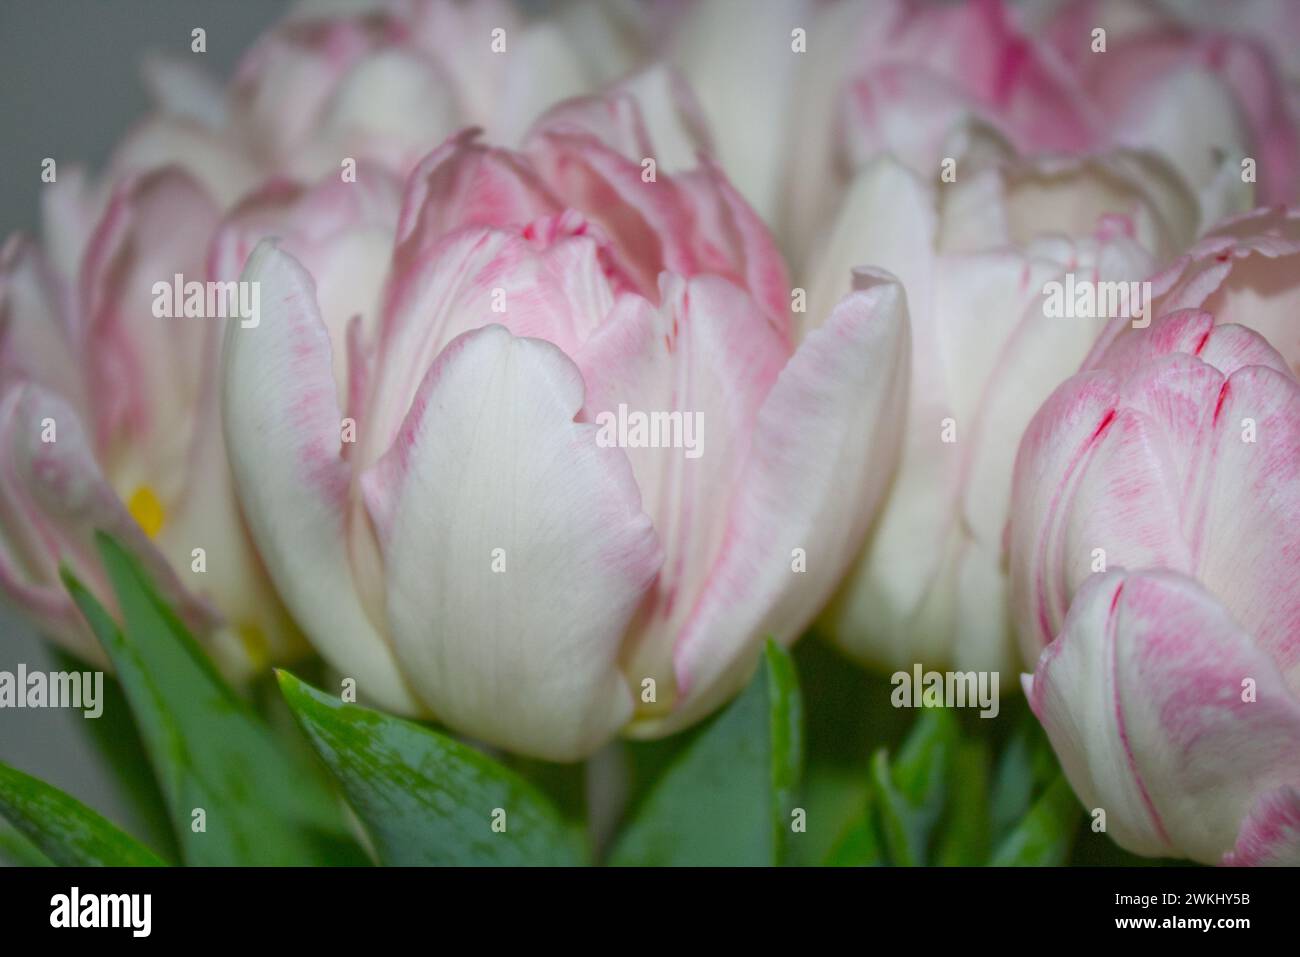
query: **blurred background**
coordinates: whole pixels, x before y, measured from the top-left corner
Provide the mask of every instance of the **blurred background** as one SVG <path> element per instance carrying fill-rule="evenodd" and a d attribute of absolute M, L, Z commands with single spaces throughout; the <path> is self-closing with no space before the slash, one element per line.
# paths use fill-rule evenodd
<path fill-rule="evenodd" d="M 19 231 L 38 234 L 42 159 L 53 156 L 59 164 L 85 163 L 93 170 L 102 167 L 114 143 L 148 105 L 138 68 L 143 55 L 151 50 L 204 56 L 204 65 L 215 75 L 226 78 L 253 39 L 290 7 L 285 0 L 3 0 L 0 4 L 0 56 L 4 78 L 0 86 L 0 237 Z M 113 753 L 96 747 L 92 734 L 113 735 L 109 725 L 84 719 L 78 710 L 0 710 L 0 760 L 57 785 L 139 834 L 142 825 L 106 771 Z M 14 672 L 21 661 L 29 671 L 65 668 L 12 610 L 0 605 L 0 670 Z M 196 26 L 206 29 L 207 54 L 190 54 L 191 32 Z"/>

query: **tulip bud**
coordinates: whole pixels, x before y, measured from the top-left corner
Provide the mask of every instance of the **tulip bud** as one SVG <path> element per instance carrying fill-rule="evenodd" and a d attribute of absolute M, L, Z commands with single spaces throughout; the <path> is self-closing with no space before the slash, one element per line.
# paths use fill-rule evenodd
<path fill-rule="evenodd" d="M 1294 744 L 1300 722 L 1300 568 L 1287 558 L 1300 548 L 1300 387 L 1284 360 L 1260 336 L 1239 325 L 1217 325 L 1209 313 L 1182 309 L 1117 337 L 1078 375 L 1059 386 L 1028 427 L 1016 462 L 1009 550 L 1012 605 L 1026 659 L 1038 661 L 1030 698 L 1081 798 L 1106 809 L 1116 841 L 1137 853 L 1227 863 L 1300 862 L 1296 841 L 1300 768 Z"/>

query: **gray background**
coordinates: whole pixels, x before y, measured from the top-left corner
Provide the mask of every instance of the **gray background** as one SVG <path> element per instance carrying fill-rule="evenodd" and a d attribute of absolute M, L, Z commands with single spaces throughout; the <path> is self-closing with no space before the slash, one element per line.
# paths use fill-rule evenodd
<path fill-rule="evenodd" d="M 118 137 L 149 105 L 137 74 L 140 56 L 147 51 L 164 51 L 204 57 L 203 66 L 225 78 L 254 37 L 289 8 L 284 0 L 0 0 L 0 219 L 0 238 L 16 231 L 39 232 L 40 163 L 47 156 L 100 168 Z M 87 735 L 86 720 L 72 710 L 0 710 L 0 760 L 58 785 L 133 831 L 143 830 L 109 776 L 103 761 Z M 33 671 L 54 668 L 45 648 L 14 612 L 0 606 L 0 670 L 14 671 L 20 661 Z M 201 26 L 207 31 L 207 54 L 190 54 L 190 30 Z"/>

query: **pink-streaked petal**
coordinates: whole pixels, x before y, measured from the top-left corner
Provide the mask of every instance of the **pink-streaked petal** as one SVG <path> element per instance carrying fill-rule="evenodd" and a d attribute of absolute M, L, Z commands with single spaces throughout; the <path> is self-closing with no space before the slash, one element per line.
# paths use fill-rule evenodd
<path fill-rule="evenodd" d="M 1295 688 L 1300 688 L 1300 563 L 1291 559 L 1300 557 L 1300 385 L 1288 374 L 1259 366 L 1241 368 L 1228 377 L 1206 413 L 1204 457 L 1193 461 L 1192 468 L 1201 472 L 1202 511 L 1188 525 L 1187 533 L 1196 556 L 1195 576 L 1216 595 L 1270 655 Z"/>
<path fill-rule="evenodd" d="M 590 134 L 573 131 L 541 130 L 531 136 L 526 148 L 540 174 L 564 205 L 581 210 L 594 219 L 610 237 L 626 270 L 635 276 L 640 291 L 649 297 L 656 291 L 658 275 L 665 270 L 689 277 L 700 271 L 694 247 L 695 225 L 690 206 L 680 187 L 667 175 L 657 177 L 655 182 L 645 182 L 641 163 L 628 158 Z"/>
<path fill-rule="evenodd" d="M 653 590 L 633 626 L 627 654 L 627 669 L 635 684 L 652 677 L 658 688 L 652 712 L 660 713 L 672 704 L 674 642 L 692 609 L 723 543 L 728 505 L 736 491 L 760 409 L 788 356 L 787 348 L 744 291 L 714 276 L 685 281 L 666 275 L 662 306 L 656 308 L 637 295 L 622 296 L 611 315 L 576 356 L 588 387 L 583 420 L 607 427 L 610 435 L 626 413 L 631 439 L 632 417 L 680 413 L 681 434 L 668 436 L 670 447 L 628 447 L 627 452 L 646 508 L 665 547 L 665 561 Z"/>
<path fill-rule="evenodd" d="M 349 322 L 359 317 L 367 337 L 377 338 L 384 290 L 390 266 L 392 239 L 398 217 L 400 188 L 396 178 L 378 167 L 360 166 L 356 182 L 344 182 L 335 174 L 308 188 L 281 179 L 271 180 L 230 210 L 213 240 L 208 258 L 210 278 L 219 281 L 238 280 L 250 254 L 263 239 L 274 238 L 281 249 L 296 258 L 315 279 L 318 304 L 330 335 L 334 377 L 339 384 L 341 401 L 353 378 L 347 361 L 346 330 Z"/>
<path fill-rule="evenodd" d="M 1298 166 L 1296 118 L 1291 114 L 1286 83 L 1259 40 L 1238 35 L 1238 26 L 1227 32 L 1191 31 L 1157 20 L 1134 22 L 1130 5 L 1118 4 L 1107 9 L 1088 4 L 1074 4 L 1062 16 L 1064 22 L 1050 31 L 1059 39 L 1068 37 L 1081 83 L 1102 112 L 1118 141 L 1156 148 L 1170 158 L 1196 187 L 1202 185 L 1212 173 L 1213 157 L 1225 151 L 1254 156 L 1259 164 L 1259 193 L 1265 202 L 1289 202 L 1296 198 Z M 1089 55 L 1085 40 L 1097 26 L 1107 29 L 1112 38 L 1106 56 Z M 1189 110 L 1195 109 L 1199 121 L 1194 124 L 1173 124 L 1161 121 Z"/>
<path fill-rule="evenodd" d="M 4 504 L 0 526 L 0 580 L 9 598 L 69 649 L 100 663 L 105 655 L 72 606 L 58 576 L 59 563 L 66 563 L 110 608 L 115 606 L 93 542 L 97 529 L 113 535 L 144 563 L 146 570 L 186 622 L 202 634 L 220 621 L 215 611 L 186 592 L 162 555 L 129 513 L 99 468 L 91 443 L 76 410 L 56 394 L 32 384 L 12 384 L 0 397 L 0 500 Z M 51 433 L 55 441 L 43 441 Z"/>
<path fill-rule="evenodd" d="M 797 638 L 823 604 L 861 546 L 877 506 L 894 473 L 903 425 L 909 366 L 908 322 L 902 290 L 893 277 L 881 274 L 872 287 L 853 293 L 839 304 L 824 325 L 809 336 L 783 370 L 760 411 L 749 455 L 730 509 L 725 540 L 706 585 L 673 650 L 681 701 L 658 733 L 684 726 L 718 705 L 741 686 L 766 636 L 788 644 Z M 806 556 L 806 571 L 796 572 L 796 548 Z"/>
<path fill-rule="evenodd" d="M 1084 368 L 1104 368 L 1122 380 L 1135 375 L 1160 357 L 1177 353 L 1196 357 L 1227 376 L 1246 366 L 1263 366 L 1287 375 L 1287 363 L 1266 340 L 1243 326 L 1218 323 L 1210 313 L 1194 309 L 1185 309 L 1163 314 L 1147 328 L 1131 329 L 1109 337 L 1109 344 L 1099 349 L 1095 347 Z"/>
<path fill-rule="evenodd" d="M 1040 657 L 1032 684 L 1031 706 L 1046 728 L 1069 779 L 1086 808 L 1105 808 L 1108 833 L 1123 847 L 1143 855 L 1186 857 L 1215 864 L 1237 843 L 1239 823 L 1253 810 L 1257 796 L 1300 784 L 1300 762 L 1294 745 L 1300 732 L 1300 700 L 1264 650 L 1203 587 L 1182 575 L 1160 572 L 1098 574 L 1080 590 L 1059 637 Z"/>
<path fill-rule="evenodd" d="M 1300 323 L 1295 320 L 1300 313 L 1300 242 L 1294 254 L 1272 257 L 1260 255 L 1235 262 L 1233 270 L 1222 285 L 1205 303 L 1204 308 L 1212 312 L 1219 323 L 1237 323 L 1258 332 L 1285 358 L 1293 374 L 1300 378 Z"/>
<path fill-rule="evenodd" d="M 1162 282 L 1167 286 L 1156 301 L 1157 312 L 1170 312 L 1187 308 L 1203 309 L 1212 314 L 1217 322 L 1242 324 L 1263 335 L 1286 360 L 1295 374 L 1300 377 L 1300 325 L 1295 318 L 1300 312 L 1300 207 L 1260 209 L 1220 224 L 1215 230 L 1153 283 Z"/>
<path fill-rule="evenodd" d="M 902 7 L 903 14 L 882 51 L 882 58 L 922 63 L 941 71 L 958 88 L 968 94 L 1012 132 L 1012 140 L 1026 152 L 1073 152 L 1087 147 L 1094 132 L 1096 119 L 1074 74 L 1048 46 L 1018 30 L 1012 6 L 1000 0 L 972 4 Z"/>
<path fill-rule="evenodd" d="M 468 129 L 451 137 L 421 162 L 408 180 L 397 235 L 396 269 L 402 270 L 411 260 L 433 248 L 442 238 L 454 230 L 468 226 L 505 228 L 516 227 L 562 211 L 559 203 L 521 154 L 480 144 L 478 130 Z"/>
<path fill-rule="evenodd" d="M 573 760 L 591 753 L 621 726 L 633 710 L 631 691 L 619 669 L 622 635 L 663 557 L 625 456 L 619 449 L 598 447 L 594 425 L 573 422 L 583 402 L 583 380 L 574 364 L 549 343 L 513 337 L 499 325 L 467 333 L 450 343 L 429 371 L 392 450 L 361 478 L 367 503 L 379 534 L 387 572 L 387 609 L 398 656 L 422 698 L 449 725 L 484 741 L 552 760 Z"/>
<path fill-rule="evenodd" d="M 1074 592 L 1063 564 L 1090 572 L 1095 544 L 1087 543 L 1085 555 L 1072 555 L 1062 540 L 1074 490 L 1088 457 L 1094 453 L 1102 437 L 1114 426 L 1120 401 L 1118 385 L 1110 374 L 1098 371 L 1076 375 L 1058 387 L 1033 417 L 1021 440 L 1014 469 L 1011 500 L 1017 504 L 1010 517 L 1008 555 L 1012 605 L 1024 660 L 1032 663 L 1059 632 Z M 1166 516 L 1172 505 L 1165 500 L 1157 515 Z"/>
<path fill-rule="evenodd" d="M 105 453 L 117 442 L 131 442 L 142 474 L 130 477 L 114 475 L 116 481 L 150 482 L 168 499 L 179 490 L 199 395 L 217 345 L 215 319 L 188 317 L 177 312 L 172 292 L 177 274 L 183 283 L 204 280 L 207 244 L 217 222 L 217 209 L 205 191 L 187 175 L 172 167 L 123 182 L 88 245 L 80 280 L 79 305 L 86 322 L 88 392 L 95 397 L 93 429 L 97 448 Z M 160 298 L 167 314 L 160 317 L 154 312 Z M 168 288 L 161 298 L 153 289 L 160 282 Z"/>
<path fill-rule="evenodd" d="M 530 131 L 530 138 L 550 132 L 592 136 L 627 159 L 639 164 L 645 158 L 654 157 L 658 170 L 672 175 L 695 166 L 699 153 L 708 151 L 708 131 L 693 93 L 677 71 L 663 65 L 656 65 L 617 84 L 601 95 L 574 98 L 560 103 L 541 116 Z"/>
<path fill-rule="evenodd" d="M 398 271 L 390 278 L 379 345 L 379 361 L 384 375 L 377 382 L 363 461 L 368 465 L 391 444 L 425 373 L 441 350 L 460 333 L 498 322 L 518 335 L 547 339 L 572 354 L 610 312 L 619 280 L 608 268 L 608 243 L 573 210 L 529 225 L 521 232 L 466 227 L 447 235 L 428 252 L 408 260 L 399 250 Z"/>
<path fill-rule="evenodd" d="M 1006 59 L 1000 77 L 981 76 L 979 84 L 989 88 L 983 91 L 969 83 L 969 77 L 945 75 L 936 58 L 875 61 L 854 80 L 843 113 L 850 156 L 859 161 L 882 152 L 891 152 L 919 172 L 939 169 L 945 137 L 958 122 L 972 115 L 995 130 L 1021 152 L 1079 152 L 1088 147 L 1094 137 L 1095 119 L 1081 93 L 1042 64 L 1034 62 L 1024 47 Z"/>
<path fill-rule="evenodd" d="M 1074 594 L 1098 567 L 1171 568 L 1190 573 L 1194 563 L 1194 547 L 1184 535 L 1182 507 L 1198 477 L 1187 472 L 1185 442 L 1195 442 L 1205 403 L 1212 402 L 1224 380 L 1213 369 L 1193 360 L 1172 358 L 1152 366 L 1144 381 L 1109 398 L 1083 377 L 1071 381 L 1048 400 L 1039 414 L 1050 421 L 1054 434 L 1046 441 L 1032 424 L 1021 447 L 1022 463 L 1042 454 L 1046 472 L 1033 492 L 1024 474 L 1017 473 L 1012 500 L 1025 503 L 1024 494 L 1034 499 L 1012 513 L 1012 522 L 1027 522 L 1025 515 L 1043 519 L 1036 538 L 1013 534 L 1012 575 L 1027 584 L 1028 594 L 1017 593 L 1014 602 L 1021 611 L 1022 640 L 1030 628 L 1042 645 L 1054 638 Z M 1032 661 L 1037 652 L 1026 644 L 1025 658 Z"/>
<path fill-rule="evenodd" d="M 1226 866 L 1300 866 L 1300 787 L 1284 787 L 1260 797 L 1244 822 L 1234 847 L 1220 862 Z"/>
<path fill-rule="evenodd" d="M 265 238 L 273 238 L 308 266 L 318 266 L 309 260 L 325 246 L 355 231 L 372 231 L 384 235 L 390 243 L 397 224 L 400 207 L 400 183 L 393 175 L 379 168 L 360 166 L 356 182 L 343 182 L 336 174 L 307 187 L 285 179 L 268 179 L 258 190 L 246 196 L 226 214 L 209 253 L 209 272 L 219 280 L 237 278 L 254 248 Z"/>
<path fill-rule="evenodd" d="M 696 211 L 700 270 L 729 278 L 746 287 L 761 306 L 783 339 L 789 342 L 793 334 L 789 277 L 784 258 L 767 227 L 714 163 L 706 158 L 701 160 L 701 170 L 678 177 L 682 188 L 691 196 Z"/>
<path fill-rule="evenodd" d="M 407 714 L 421 710 L 402 679 L 392 652 L 376 621 L 383 608 L 365 608 L 354 577 L 351 539 L 369 535 L 350 508 L 351 469 L 341 453 L 341 416 L 332 372 L 329 335 L 320 316 L 313 281 L 296 261 L 267 242 L 254 251 L 241 279 L 261 284 L 261 316 L 258 326 L 246 328 L 235 322 L 227 327 L 222 375 L 222 393 L 226 444 L 237 489 L 253 538 L 284 602 L 311 641 L 337 670 L 357 680 L 359 694 Z"/>
<path fill-rule="evenodd" d="M 529 136 L 529 148 L 547 174 L 562 177 L 559 188 L 570 204 L 589 211 L 617 239 L 621 252 L 654 250 L 653 243 L 635 233 L 646 225 L 658 233 L 660 259 L 639 263 L 642 292 L 649 295 L 648 280 L 659 264 L 686 276 L 709 273 L 723 276 L 747 287 L 787 338 L 790 324 L 789 282 L 784 260 L 768 228 L 707 154 L 707 135 L 698 103 L 677 73 L 659 65 L 631 77 L 602 95 L 575 99 L 560 104 L 538 120 Z M 631 208 L 611 214 L 606 204 L 583 205 L 611 189 Z M 642 164 L 647 158 L 655 161 L 656 182 L 645 183 Z"/>
<path fill-rule="evenodd" d="M 0 380 L 7 383 L 20 378 L 36 382 L 64 394 L 76 409 L 84 409 L 84 385 L 76 355 L 68 288 L 52 271 L 38 247 L 20 235 L 13 235 L 0 248 Z"/>
<path fill-rule="evenodd" d="M 1288 675 L 1300 672 L 1300 569 L 1275 557 L 1300 553 L 1300 392 L 1282 360 L 1257 335 L 1237 326 L 1214 326 L 1207 314 L 1185 311 L 1157 319 L 1150 328 L 1122 336 L 1107 351 L 1096 369 L 1064 384 L 1040 410 L 1021 445 L 1012 498 L 1025 504 L 1013 514 L 1010 538 L 1013 597 L 1027 658 L 1054 636 L 1075 589 L 1103 562 L 1107 566 L 1172 568 L 1193 576 L 1215 593 Z"/>

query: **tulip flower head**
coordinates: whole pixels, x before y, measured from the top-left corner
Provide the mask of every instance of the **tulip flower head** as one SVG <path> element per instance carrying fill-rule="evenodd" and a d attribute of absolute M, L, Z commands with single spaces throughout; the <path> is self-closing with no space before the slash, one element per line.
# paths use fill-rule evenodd
<path fill-rule="evenodd" d="M 1043 406 L 1025 434 L 1016 464 L 1010 537 L 1011 601 L 1026 660 L 1037 660 L 1029 695 L 1077 792 L 1090 807 L 1105 808 L 1110 832 L 1121 845 L 1138 853 L 1226 863 L 1297 862 L 1296 822 L 1300 812 L 1300 754 L 1295 747 L 1300 715 L 1300 569 L 1289 557 L 1300 551 L 1300 386 L 1285 361 L 1260 335 L 1197 310 L 1184 308 L 1158 317 L 1149 328 L 1121 334 L 1078 375 L 1063 383 Z"/>
<path fill-rule="evenodd" d="M 355 321 L 342 365 L 326 314 L 342 315 L 324 292 L 347 284 L 267 242 L 253 250 L 242 279 L 262 285 L 263 320 L 257 329 L 227 328 L 223 379 L 226 436 L 245 514 L 279 591 L 311 641 L 372 700 L 401 713 L 432 714 L 472 738 L 558 761 L 584 757 L 625 725 L 642 734 L 665 734 L 708 713 L 744 683 L 766 635 L 791 642 L 816 612 L 862 539 L 892 470 L 899 437 L 908 341 L 904 301 L 891 276 L 870 276 L 794 348 L 781 258 L 758 220 L 713 166 L 650 170 L 643 112 L 635 95 L 620 93 L 564 106 L 539 122 L 522 154 L 484 146 L 471 136 L 456 136 L 422 163 L 407 184 L 379 315 Z M 633 410 L 651 421 L 702 421 L 702 455 L 671 440 L 609 442 L 604 424 Z M 690 115 L 680 104 L 655 116 Z"/>

